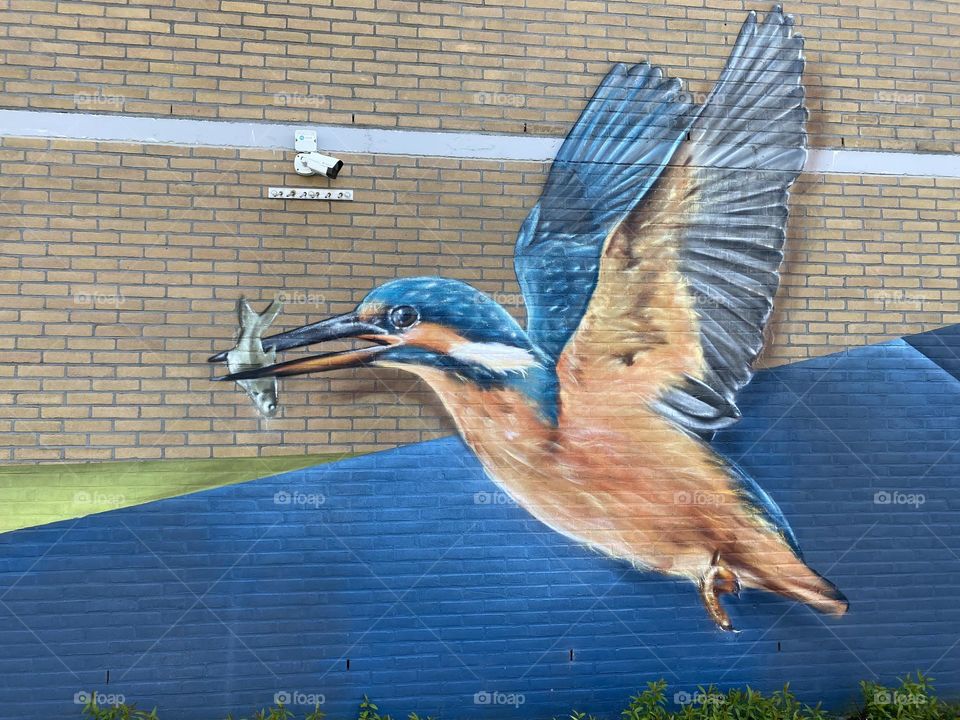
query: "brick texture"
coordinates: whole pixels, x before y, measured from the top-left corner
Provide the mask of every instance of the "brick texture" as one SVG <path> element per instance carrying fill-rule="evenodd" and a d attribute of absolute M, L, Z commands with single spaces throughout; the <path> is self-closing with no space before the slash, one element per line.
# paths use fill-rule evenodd
<path fill-rule="evenodd" d="M 520 222 L 539 194 L 547 165 L 390 156 L 350 156 L 336 186 L 356 188 L 357 200 L 350 204 L 265 199 L 267 185 L 323 185 L 326 181 L 293 176 L 291 152 L 9 138 L 0 139 L 0 280 L 3 365 L 0 369 L 0 426 L 6 437 L 0 461 L 39 461 L 167 458 L 370 450 L 444 435 L 452 430 L 429 390 L 407 374 L 371 370 L 283 381 L 281 416 L 260 421 L 242 391 L 210 381 L 209 353 L 233 345 L 236 300 L 241 294 L 265 303 L 279 292 L 287 302 L 276 327 L 289 327 L 349 309 L 374 285 L 396 276 L 443 274 L 472 282 L 522 318 L 522 302 L 512 270 L 513 241 Z M 764 362 L 771 366 L 960 321 L 957 180 L 806 175 L 795 187 L 786 270 Z"/>
<path fill-rule="evenodd" d="M 649 59 L 688 81 L 696 94 L 708 92 L 729 52 L 747 8 L 767 11 L 768 0 L 650 0 L 630 2 L 587 0 L 494 0 L 479 2 L 415 2 L 411 0 L 294 0 L 290 2 L 161 0 L 121 3 L 97 1 L 11 0 L 0 4 L 0 107 L 157 116 L 348 124 L 563 136 L 611 63 Z M 949 152 L 960 150 L 960 112 L 954 82 L 960 63 L 960 4 L 952 0 L 795 0 L 786 4 L 807 39 L 806 84 L 812 116 L 809 129 L 815 146 Z"/>
<path fill-rule="evenodd" d="M 802 175 L 792 190 L 787 252 L 782 269 L 782 280 L 762 365 L 774 365 L 960 322 L 960 248 L 956 243 L 960 225 L 960 180 L 940 178 L 904 178 L 873 176 L 814 175 Z"/>

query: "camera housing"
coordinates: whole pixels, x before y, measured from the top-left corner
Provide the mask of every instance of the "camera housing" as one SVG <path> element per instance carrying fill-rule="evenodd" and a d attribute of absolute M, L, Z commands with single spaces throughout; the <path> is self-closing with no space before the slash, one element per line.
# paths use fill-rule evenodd
<path fill-rule="evenodd" d="M 335 157 L 325 155 L 318 152 L 303 152 L 296 155 L 294 163 L 294 167 L 297 174 L 306 176 L 315 175 L 323 175 L 334 180 L 338 175 L 343 166 L 343 162 Z"/>

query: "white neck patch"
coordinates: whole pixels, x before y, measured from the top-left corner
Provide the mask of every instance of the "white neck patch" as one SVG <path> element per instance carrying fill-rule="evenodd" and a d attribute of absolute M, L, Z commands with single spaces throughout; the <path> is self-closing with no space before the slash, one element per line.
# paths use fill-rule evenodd
<path fill-rule="evenodd" d="M 448 352 L 452 357 L 465 362 L 482 366 L 495 373 L 502 374 L 514 371 L 525 372 L 539 363 L 531 353 L 524 349 L 500 343 L 488 343 L 466 342 L 457 344 Z"/>

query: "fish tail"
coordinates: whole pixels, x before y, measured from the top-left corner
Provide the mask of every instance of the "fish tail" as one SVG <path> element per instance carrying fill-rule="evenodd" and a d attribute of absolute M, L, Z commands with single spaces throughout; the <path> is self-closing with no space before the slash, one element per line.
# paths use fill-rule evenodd
<path fill-rule="evenodd" d="M 262 327 L 265 331 L 274 321 L 283 308 L 283 302 L 279 296 L 277 296 L 260 316 L 260 319 L 262 323 Z"/>
<path fill-rule="evenodd" d="M 282 309 L 284 303 L 278 298 L 274 299 L 262 314 L 256 312 L 245 298 L 241 297 L 237 305 L 241 334 L 246 337 L 260 338 L 265 331 L 273 322 Z"/>
<path fill-rule="evenodd" d="M 245 297 L 241 297 L 238 301 L 237 308 L 240 325 L 243 330 L 256 328 L 260 316 L 250 305 Z"/>

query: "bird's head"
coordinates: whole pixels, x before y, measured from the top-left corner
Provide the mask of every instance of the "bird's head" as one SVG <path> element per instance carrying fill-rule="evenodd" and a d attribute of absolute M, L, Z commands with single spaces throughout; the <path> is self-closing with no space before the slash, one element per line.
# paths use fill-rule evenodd
<path fill-rule="evenodd" d="M 374 288 L 353 311 L 263 339 L 264 350 L 284 350 L 336 340 L 359 340 L 370 344 L 360 348 L 315 355 L 226 376 L 226 380 L 289 376 L 362 366 L 398 367 L 426 376 L 428 371 L 440 371 L 483 387 L 511 385 L 520 387 L 540 377 L 549 364 L 511 315 L 491 298 L 463 282 L 434 277 L 395 280 Z M 222 359 L 222 353 L 209 359 L 214 362 Z"/>

